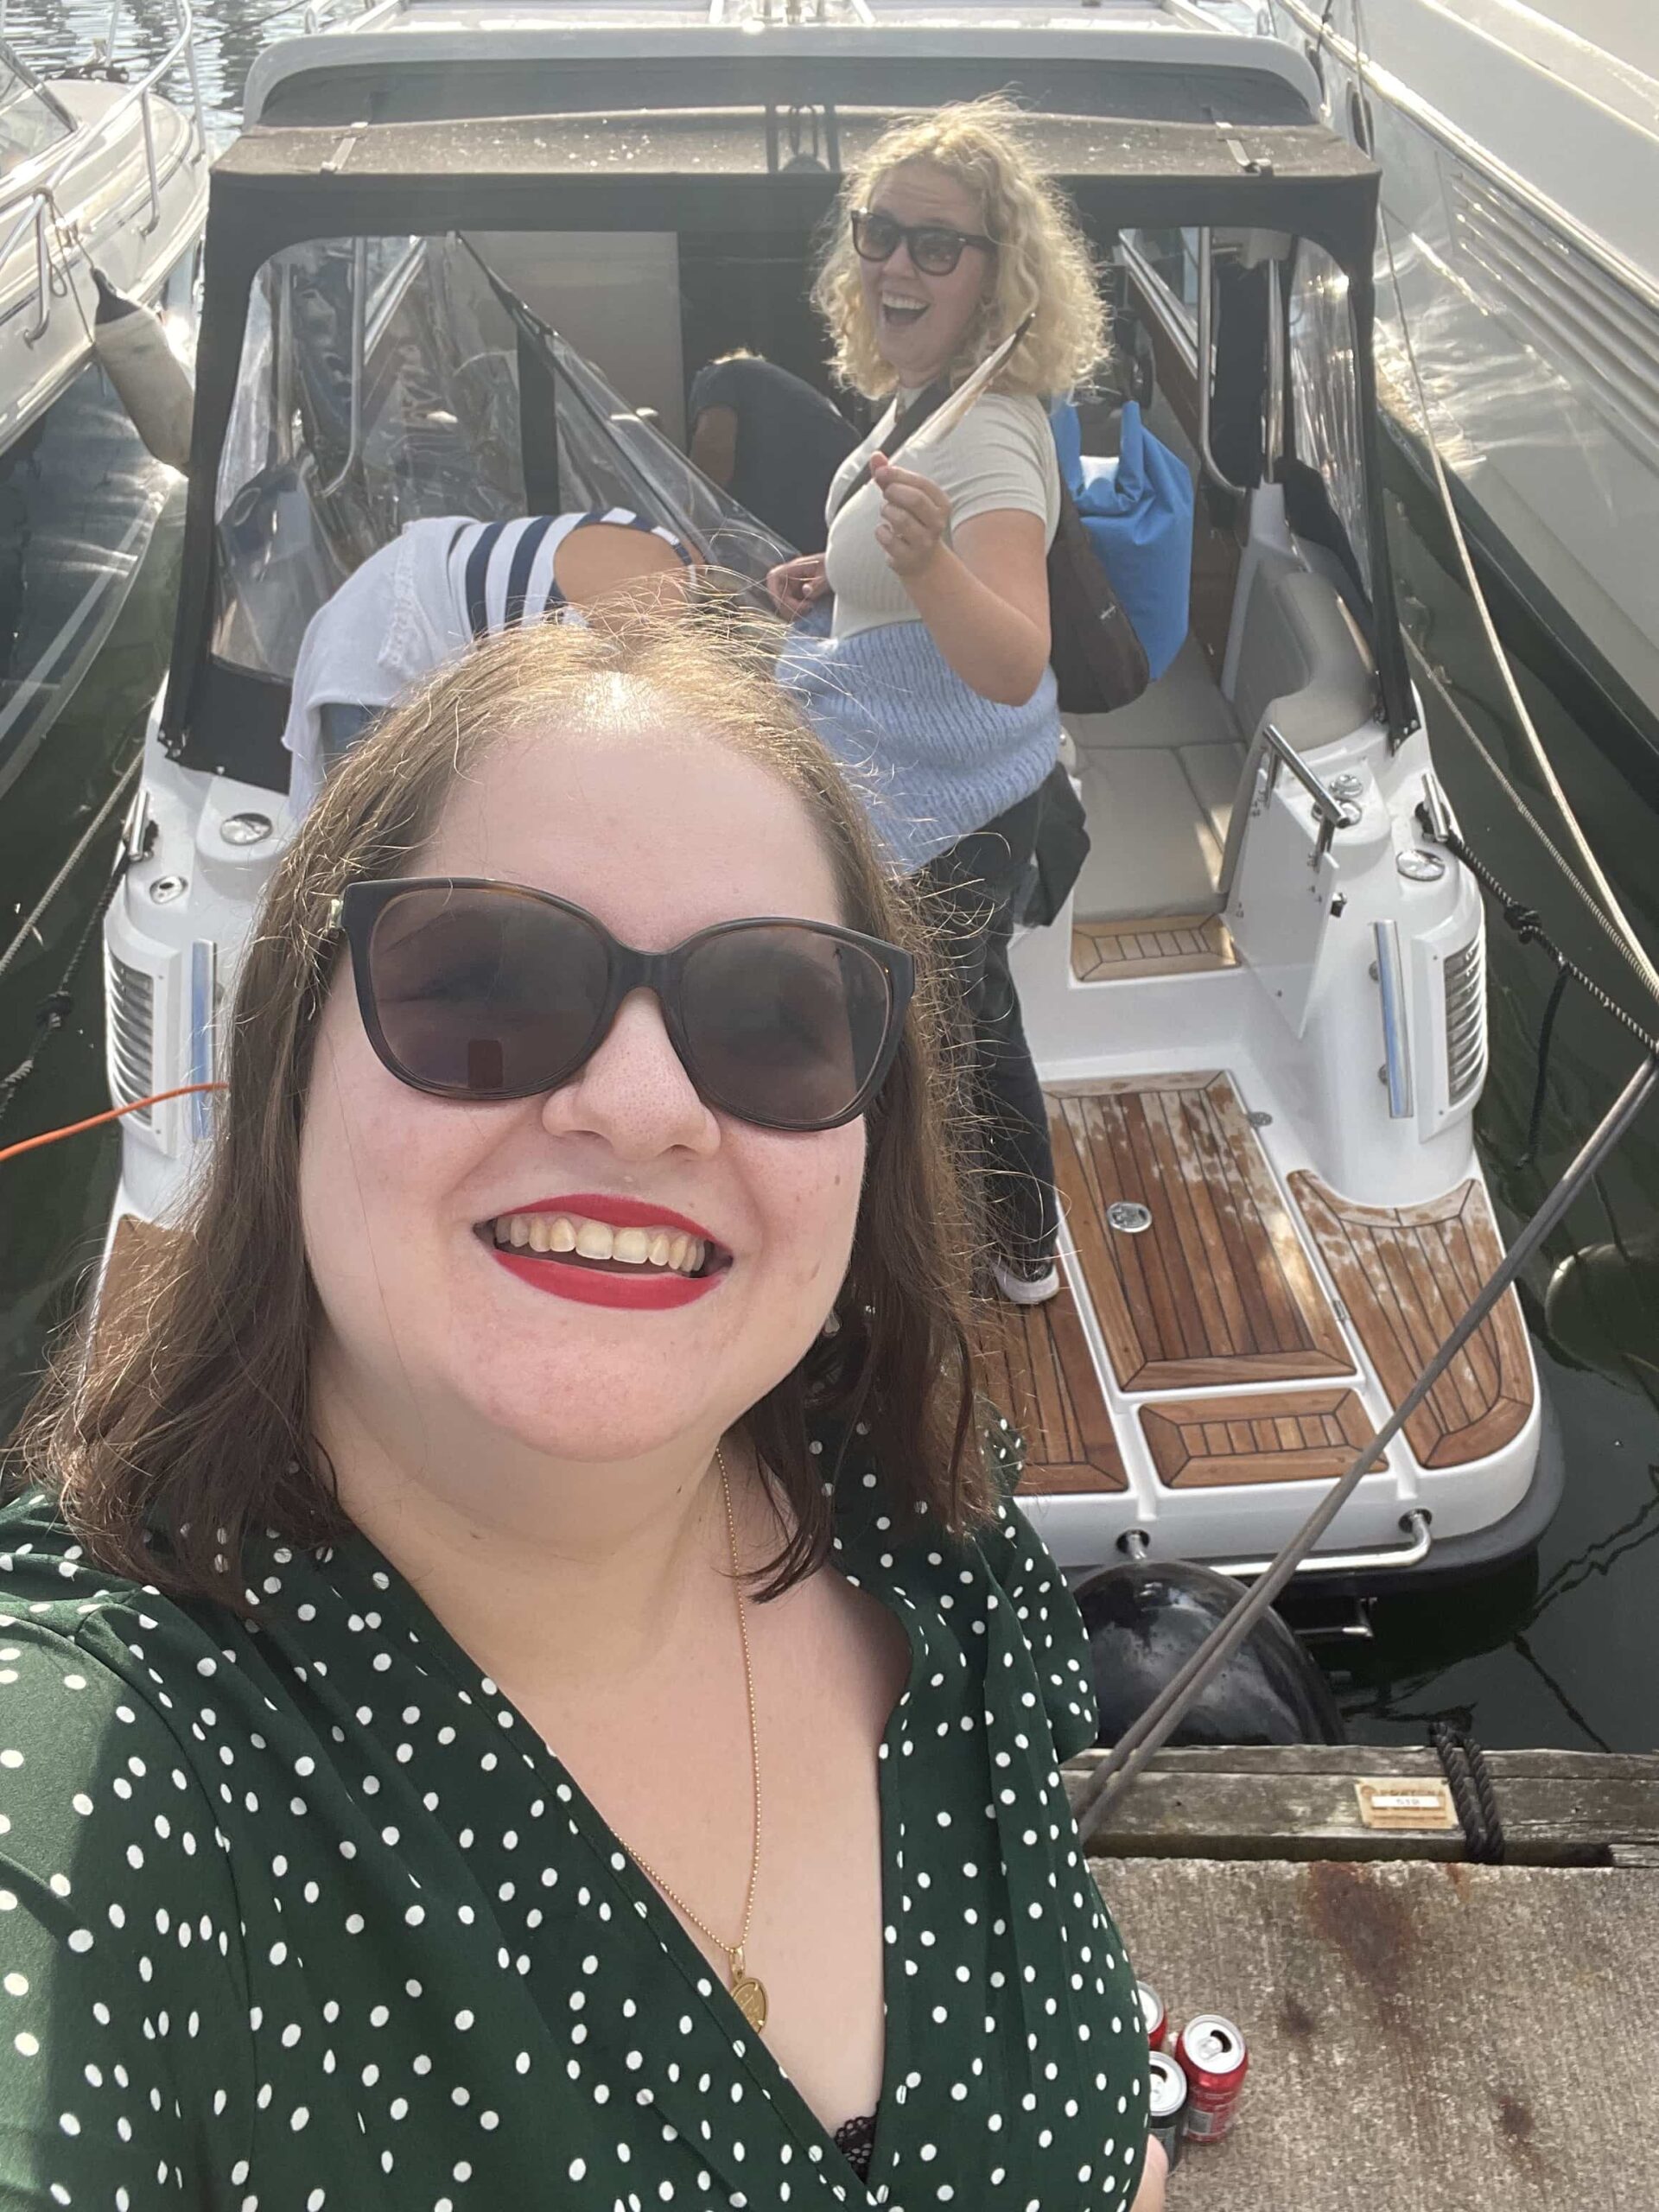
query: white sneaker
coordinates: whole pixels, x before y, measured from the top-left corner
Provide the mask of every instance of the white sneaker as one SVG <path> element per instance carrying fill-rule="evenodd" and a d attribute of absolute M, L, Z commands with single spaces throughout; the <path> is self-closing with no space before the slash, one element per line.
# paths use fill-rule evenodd
<path fill-rule="evenodd" d="M 1017 1306 L 1032 1306 L 1048 1301 L 1057 1295 L 1060 1287 L 1060 1276 L 1057 1263 L 1052 1263 L 1040 1277 L 1020 1274 L 1000 1259 L 992 1261 L 991 1270 L 997 1289 L 1002 1297 Z"/>

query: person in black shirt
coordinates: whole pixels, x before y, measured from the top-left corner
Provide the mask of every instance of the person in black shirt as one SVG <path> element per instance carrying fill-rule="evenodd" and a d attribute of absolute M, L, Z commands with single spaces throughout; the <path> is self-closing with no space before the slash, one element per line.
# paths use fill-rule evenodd
<path fill-rule="evenodd" d="M 824 511 L 830 480 L 840 463 L 858 442 L 858 434 L 828 398 L 803 379 L 756 354 L 738 351 L 707 364 L 693 379 L 690 401 L 690 458 L 696 467 L 802 553 L 823 552 L 826 534 Z"/>

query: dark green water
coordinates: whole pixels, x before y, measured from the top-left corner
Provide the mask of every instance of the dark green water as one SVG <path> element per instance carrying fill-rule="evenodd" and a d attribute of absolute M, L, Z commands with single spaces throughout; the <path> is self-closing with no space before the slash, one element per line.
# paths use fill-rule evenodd
<path fill-rule="evenodd" d="M 1379 1603 L 1372 1643 L 1322 1646 L 1321 1655 L 1356 1736 L 1419 1741 L 1431 1717 L 1469 1722 L 1488 1745 L 1639 1750 L 1659 1741 L 1659 1107 L 1627 1140 L 1522 1286 L 1528 1318 L 1566 1441 L 1567 1497 L 1535 1563 L 1452 1594 Z M 93 674 L 0 812 L 0 948 L 48 883 L 133 752 L 165 661 L 177 518 L 159 532 L 142 579 Z M 1478 1125 L 1488 1171 L 1509 1227 L 1535 1207 L 1636 1062 L 1637 1046 L 1605 1014 L 1571 991 L 1558 1019 L 1538 1156 L 1523 1164 L 1541 1017 L 1554 969 L 1494 920 L 1490 938 L 1493 1053 Z M 68 1316 L 98 1252 L 117 1173 L 118 1143 L 107 1128 L 0 1166 L 0 1435 L 9 1429 L 37 1372 L 48 1331 Z M 1508 617 L 1504 634 L 1553 760 L 1617 890 L 1650 944 L 1659 944 L 1659 764 L 1598 724 L 1594 708 L 1564 702 L 1544 639 L 1522 617 Z M 1516 735 L 1491 706 L 1499 691 L 1429 501 L 1408 466 L 1397 464 L 1392 525 L 1408 625 L 1502 766 L 1548 826 L 1550 817 Z M 1539 851 L 1502 787 L 1430 692 L 1429 717 L 1439 769 L 1467 837 L 1512 892 L 1538 909 L 1556 940 L 1639 1016 L 1642 994 Z M 99 945 L 92 941 L 66 1027 L 45 1042 L 39 1068 L 0 1128 L 0 1144 L 105 1109 Z M 112 823 L 0 986 L 0 1076 L 28 1051 L 35 1011 L 97 908 L 116 840 Z M 219 128 L 228 130 L 248 64 L 274 17 L 292 25 L 295 9 L 265 11 L 221 0 L 200 19 L 204 87 Z M 75 0 L 11 31 L 39 61 L 72 59 L 105 12 Z"/>

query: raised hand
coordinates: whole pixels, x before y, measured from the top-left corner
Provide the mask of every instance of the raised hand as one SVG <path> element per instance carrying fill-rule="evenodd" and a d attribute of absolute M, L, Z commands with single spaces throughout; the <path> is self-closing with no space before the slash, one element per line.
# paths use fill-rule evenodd
<path fill-rule="evenodd" d="M 931 564 L 942 543 L 951 515 L 951 504 L 946 493 L 931 479 L 893 463 L 879 452 L 871 461 L 871 478 L 882 495 L 881 518 L 874 533 L 894 572 L 903 580 L 920 576 Z"/>

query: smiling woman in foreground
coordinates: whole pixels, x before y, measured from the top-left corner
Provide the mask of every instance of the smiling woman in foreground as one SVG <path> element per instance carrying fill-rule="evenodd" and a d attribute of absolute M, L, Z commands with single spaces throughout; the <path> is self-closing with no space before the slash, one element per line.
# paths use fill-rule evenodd
<path fill-rule="evenodd" d="M 829 761 L 772 689 L 681 627 L 513 632 L 435 681 L 339 769 L 278 868 L 240 979 L 219 1147 L 193 1227 L 112 1294 L 91 1354 L 40 1407 L 22 1443 L 27 1490 L 0 1522 L 0 2197 L 20 2207 L 558 2208 L 1014 2205 L 1054 2212 L 1162 2203 L 1146 2145 L 1147 2056 L 1131 1972 L 1080 1857 L 1056 1761 L 1090 1740 L 1092 1713 L 1075 1608 L 977 1443 L 962 1286 L 965 1239 L 925 988 L 912 1006 L 910 931 Z"/>

